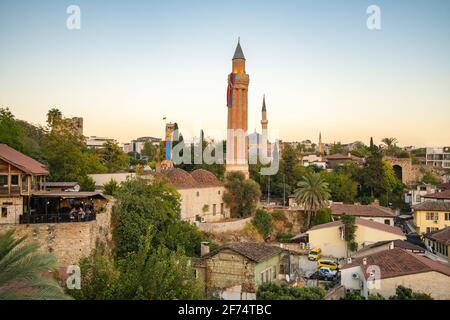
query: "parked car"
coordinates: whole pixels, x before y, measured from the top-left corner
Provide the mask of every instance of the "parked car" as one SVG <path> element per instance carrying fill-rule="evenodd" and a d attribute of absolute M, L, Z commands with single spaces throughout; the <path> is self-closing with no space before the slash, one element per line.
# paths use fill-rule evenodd
<path fill-rule="evenodd" d="M 337 275 L 337 271 L 331 270 L 328 268 L 321 268 L 315 272 L 308 278 L 313 279 L 314 279 L 326 281 L 331 281 L 335 279 Z"/>
<path fill-rule="evenodd" d="M 311 249 L 308 255 L 308 260 L 313 261 L 318 261 L 321 255 L 321 249 L 316 247 Z"/>
<path fill-rule="evenodd" d="M 319 259 L 321 260 L 318 260 L 317 268 L 319 269 L 325 267 L 323 268 L 328 268 L 332 270 L 338 270 L 339 268 L 339 264 L 331 260 L 323 259 Z"/>

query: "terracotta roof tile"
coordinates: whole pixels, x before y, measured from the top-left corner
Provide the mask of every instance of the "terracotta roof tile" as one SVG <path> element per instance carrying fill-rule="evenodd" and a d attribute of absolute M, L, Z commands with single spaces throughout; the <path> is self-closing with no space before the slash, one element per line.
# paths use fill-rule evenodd
<path fill-rule="evenodd" d="M 44 165 L 35 160 L 12 148 L 5 144 L 0 144 L 0 159 L 1 159 L 7 162 L 21 170 L 29 174 L 40 175 L 48 175 L 49 173 Z"/>
<path fill-rule="evenodd" d="M 414 206 L 413 205 L 413 209 L 417 211 L 420 210 L 440 211 L 449 211 L 450 213 L 450 202 L 438 201 L 434 201 L 428 200 L 426 201 L 421 203 Z"/>
<path fill-rule="evenodd" d="M 361 225 L 378 230 L 395 234 L 402 236 L 404 236 L 403 232 L 400 228 L 369 220 L 360 218 L 356 218 L 355 220 L 355 224 L 357 225 Z M 332 222 L 318 225 L 317 225 L 309 229 L 310 230 L 315 230 L 332 227 L 339 226 L 343 225 L 341 224 L 343 223 L 340 220 Z"/>
<path fill-rule="evenodd" d="M 347 214 L 347 215 L 367 217 L 383 217 L 392 218 L 395 216 L 390 208 L 374 205 L 366 205 L 344 204 L 335 204 L 335 203 L 331 205 L 332 214 L 337 215 Z"/>
<path fill-rule="evenodd" d="M 214 174 L 209 171 L 202 169 L 197 169 L 191 173 L 191 175 L 195 180 L 198 184 L 199 186 L 206 187 L 212 187 L 223 186 L 223 184 Z"/>
<path fill-rule="evenodd" d="M 425 237 L 436 241 L 442 243 L 446 245 L 450 245 L 450 227 L 446 227 L 446 228 L 439 230 L 435 231 L 425 234 Z"/>
<path fill-rule="evenodd" d="M 436 271 L 445 275 L 450 276 L 450 267 L 422 256 L 409 252 L 399 248 L 394 248 L 394 249 L 378 252 L 364 257 L 353 259 L 352 263 L 344 266 L 342 269 L 346 269 L 357 266 L 360 266 L 363 270 L 366 277 L 369 275 L 366 272 L 368 267 L 372 265 L 376 265 L 380 268 L 381 274 L 381 279 L 389 278 L 413 274 Z M 366 258 L 366 265 L 363 264 L 363 259 Z"/>
<path fill-rule="evenodd" d="M 265 260 L 275 255 L 287 251 L 279 247 L 268 245 L 263 243 L 249 242 L 240 242 L 238 243 L 231 243 L 225 244 L 221 246 L 216 250 L 204 256 L 204 258 L 212 256 L 223 250 L 229 249 L 238 253 L 246 257 L 251 260 L 256 262 L 260 262 Z"/>
<path fill-rule="evenodd" d="M 449 199 L 450 201 L 450 189 L 446 189 L 448 190 L 444 190 L 444 191 L 431 194 L 425 195 L 424 198 L 433 199 Z"/>

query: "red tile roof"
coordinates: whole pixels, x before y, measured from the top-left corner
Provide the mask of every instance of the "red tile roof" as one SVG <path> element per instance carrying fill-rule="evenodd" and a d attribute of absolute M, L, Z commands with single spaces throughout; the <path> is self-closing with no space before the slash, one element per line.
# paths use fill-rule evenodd
<path fill-rule="evenodd" d="M 366 205 L 344 204 L 337 204 L 335 203 L 331 205 L 332 214 L 337 215 L 347 214 L 347 215 L 367 217 L 381 217 L 392 218 L 395 216 L 390 208 L 374 205 Z"/>
<path fill-rule="evenodd" d="M 399 248 L 395 248 L 393 249 L 379 252 L 366 256 L 366 263 L 364 266 L 363 261 L 364 257 L 353 259 L 353 263 L 345 265 L 342 269 L 346 269 L 357 266 L 361 267 L 366 277 L 368 276 L 367 272 L 367 268 L 372 265 L 375 265 L 379 267 L 381 272 L 381 279 L 389 278 L 413 274 L 431 272 L 433 271 L 441 273 L 450 277 L 450 267 L 441 263 L 431 260 L 427 258 L 404 250 Z"/>
<path fill-rule="evenodd" d="M 5 144 L 0 144 L 0 158 L 6 162 L 14 166 L 20 170 L 26 173 L 36 175 L 48 175 L 49 173 L 44 165 L 35 160 L 12 148 Z"/>
<path fill-rule="evenodd" d="M 261 262 L 266 260 L 276 255 L 286 251 L 285 249 L 275 246 L 269 245 L 264 243 L 248 242 L 237 242 L 235 243 L 228 243 L 221 246 L 219 248 L 204 256 L 201 258 L 205 258 L 213 256 L 219 252 L 226 249 L 231 250 L 246 257 L 251 260 L 257 262 Z"/>
<path fill-rule="evenodd" d="M 386 232 L 396 234 L 401 236 L 405 236 L 403 232 L 400 228 L 369 220 L 360 218 L 356 218 L 355 220 L 355 224 L 364 226 Z M 342 225 L 342 222 L 338 220 L 333 222 L 317 225 L 309 229 L 310 230 L 316 230 L 320 229 L 333 227 Z"/>
<path fill-rule="evenodd" d="M 424 198 L 431 199 L 441 199 L 450 200 L 450 189 L 446 189 L 448 190 L 444 190 L 444 191 L 431 194 L 425 195 Z"/>
<path fill-rule="evenodd" d="M 450 227 L 446 227 L 446 228 L 439 230 L 435 231 L 425 234 L 425 237 L 436 241 L 446 245 L 450 245 Z"/>
<path fill-rule="evenodd" d="M 443 191 L 446 190 L 450 190 L 450 182 L 446 182 L 448 183 L 444 183 L 437 185 L 437 188 L 443 190 Z"/>

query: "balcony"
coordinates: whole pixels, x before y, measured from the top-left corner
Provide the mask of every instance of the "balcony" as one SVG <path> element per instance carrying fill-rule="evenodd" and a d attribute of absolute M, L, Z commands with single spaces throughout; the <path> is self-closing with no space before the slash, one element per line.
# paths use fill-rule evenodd
<path fill-rule="evenodd" d="M 0 189 L 0 195 L 1 195 L 20 196 L 21 192 L 20 191 L 20 187 L 18 186 L 11 186 L 9 190 L 8 186 L 1 186 Z"/>

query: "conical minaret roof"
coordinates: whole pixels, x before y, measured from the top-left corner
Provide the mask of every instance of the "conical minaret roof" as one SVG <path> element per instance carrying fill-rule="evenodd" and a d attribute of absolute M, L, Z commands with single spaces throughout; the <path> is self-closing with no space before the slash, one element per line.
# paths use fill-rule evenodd
<path fill-rule="evenodd" d="M 263 97 L 262 112 L 266 112 L 266 108 L 265 95 Z"/>
<path fill-rule="evenodd" d="M 235 59 L 244 59 L 245 61 L 245 57 L 242 50 L 240 43 L 240 39 L 239 38 L 238 43 L 233 57 L 233 61 Z"/>

